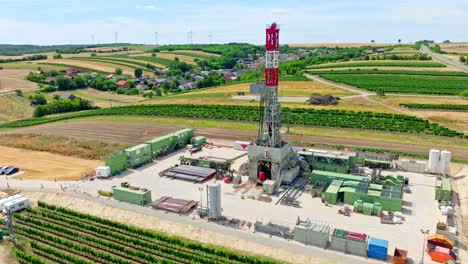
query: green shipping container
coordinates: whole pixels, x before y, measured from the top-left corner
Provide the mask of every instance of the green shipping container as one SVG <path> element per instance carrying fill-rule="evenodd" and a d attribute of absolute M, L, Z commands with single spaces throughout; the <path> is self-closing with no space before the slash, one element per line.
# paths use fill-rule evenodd
<path fill-rule="evenodd" d="M 144 205 L 150 202 L 151 202 L 152 197 L 151 196 L 151 191 L 142 189 L 136 190 L 120 186 L 116 186 L 118 187 L 113 188 L 113 198 L 117 200 L 126 202 L 139 205 Z"/>
<path fill-rule="evenodd" d="M 373 214 L 374 206 L 372 203 L 363 203 L 363 214 L 367 215 L 371 215 Z"/>
<path fill-rule="evenodd" d="M 444 178 L 442 179 L 437 181 L 437 183 L 435 191 L 435 199 L 441 201 L 451 201 L 452 199 L 452 183 L 450 178 Z"/>
<path fill-rule="evenodd" d="M 106 165 L 110 167 L 111 173 L 113 175 L 115 175 L 127 169 L 127 157 L 124 151 L 111 155 L 104 157 Z"/>
<path fill-rule="evenodd" d="M 348 183 L 348 181 L 354 182 L 358 182 L 365 181 L 370 182 L 371 178 L 371 176 L 359 176 L 341 173 L 317 170 L 313 170 L 311 173 L 311 184 L 313 184 L 318 181 L 320 181 L 325 182 L 327 186 L 334 180 L 342 180 L 346 182 L 346 186 L 348 186 L 352 185 L 352 183 Z"/>
<path fill-rule="evenodd" d="M 148 144 L 142 144 L 129 148 L 124 151 L 127 157 L 127 159 L 128 167 L 133 168 L 147 163 L 151 161 L 152 159 L 151 146 Z"/>
<path fill-rule="evenodd" d="M 206 137 L 202 136 L 195 136 L 197 137 L 193 137 L 191 140 L 191 143 L 194 145 L 201 145 L 206 143 Z"/>
<path fill-rule="evenodd" d="M 178 139 L 178 140 L 180 143 L 179 147 L 182 148 L 186 146 L 186 145 L 190 143 L 190 141 L 194 135 L 194 130 L 192 129 L 185 129 L 172 133 L 179 138 Z"/>
<path fill-rule="evenodd" d="M 343 182 L 344 181 L 338 180 L 334 180 L 326 190 L 323 194 L 323 199 L 327 198 L 329 204 L 336 204 L 338 201 L 338 193 Z"/>
<path fill-rule="evenodd" d="M 146 141 L 145 143 L 150 145 L 153 159 L 155 159 L 160 156 L 163 155 L 170 153 L 176 148 L 176 145 L 178 141 L 178 137 L 172 133 L 167 135 L 163 136 L 150 140 Z"/>

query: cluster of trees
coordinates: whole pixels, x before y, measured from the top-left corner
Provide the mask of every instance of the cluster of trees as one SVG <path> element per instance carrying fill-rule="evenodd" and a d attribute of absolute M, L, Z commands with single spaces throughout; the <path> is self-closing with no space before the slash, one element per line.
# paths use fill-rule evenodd
<path fill-rule="evenodd" d="M 36 106 L 34 110 L 33 117 L 41 117 L 47 115 L 58 113 L 73 112 L 83 110 L 94 109 L 98 107 L 94 107 L 90 101 L 81 98 L 69 99 L 58 99 L 57 95 L 52 102 Z"/>
<path fill-rule="evenodd" d="M 464 64 L 468 65 L 468 56 L 464 57 L 466 56 L 460 56 L 459 59 L 460 62 Z"/>
<path fill-rule="evenodd" d="M 29 61 L 40 60 L 47 59 L 47 55 L 43 55 L 39 54 L 38 55 L 24 56 L 26 57 L 11 59 L 0 59 L 0 63 L 14 62 L 23 61 Z"/>
<path fill-rule="evenodd" d="M 389 54 L 370 56 L 368 55 L 364 56 L 364 60 L 419 60 L 423 61 L 427 60 L 431 60 L 431 57 L 426 54 L 420 53 L 419 54 L 409 55 L 403 55 Z"/>
<path fill-rule="evenodd" d="M 59 72 L 54 70 L 45 72 L 40 69 L 38 73 L 30 72 L 25 79 L 42 84 L 48 84 L 45 80 L 49 77 L 54 77 L 56 78 L 53 85 L 42 86 L 42 90 L 45 92 L 52 92 L 58 90 L 62 91 L 65 90 L 70 90 L 83 88 L 87 87 L 89 80 L 77 75 L 71 78 L 65 77 L 63 72 Z"/>

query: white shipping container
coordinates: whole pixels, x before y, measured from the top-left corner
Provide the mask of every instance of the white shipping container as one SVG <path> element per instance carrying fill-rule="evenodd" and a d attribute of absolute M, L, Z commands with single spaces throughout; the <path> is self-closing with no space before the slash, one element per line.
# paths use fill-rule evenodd
<path fill-rule="evenodd" d="M 98 177 L 107 177 L 111 176 L 111 171 L 109 166 L 100 166 L 95 169 L 95 175 Z"/>
<path fill-rule="evenodd" d="M 411 172 L 420 173 L 424 173 L 426 169 L 426 163 L 421 161 L 417 161 L 404 159 L 402 161 L 402 166 L 403 170 Z"/>
<path fill-rule="evenodd" d="M 28 207 L 29 207 L 29 199 L 24 197 L 22 197 L 14 200 L 8 201 L 8 202 L 4 204 L 3 212 L 6 213 L 9 211 L 11 213 L 13 213 L 24 209 Z"/>
<path fill-rule="evenodd" d="M 251 143 L 252 142 L 242 141 L 235 141 L 233 144 L 233 148 L 237 150 L 240 150 L 247 151 L 248 147 Z"/>
<path fill-rule="evenodd" d="M 5 204 L 10 201 L 20 198 L 24 197 L 23 196 L 19 194 L 15 194 L 15 195 L 5 198 L 1 199 L 0 202 L 0 211 L 3 211 L 4 207 Z"/>

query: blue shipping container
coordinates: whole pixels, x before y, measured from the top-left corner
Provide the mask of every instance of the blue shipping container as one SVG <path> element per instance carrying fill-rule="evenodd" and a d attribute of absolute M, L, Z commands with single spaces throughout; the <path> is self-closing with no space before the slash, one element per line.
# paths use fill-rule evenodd
<path fill-rule="evenodd" d="M 386 240 L 371 237 L 368 241 L 368 257 L 384 260 L 387 258 L 388 246 L 388 241 Z"/>
<path fill-rule="evenodd" d="M 387 258 L 387 254 L 385 253 L 378 252 L 374 251 L 370 251 L 369 249 L 368 253 L 368 257 L 371 258 L 383 260 L 386 260 Z"/>

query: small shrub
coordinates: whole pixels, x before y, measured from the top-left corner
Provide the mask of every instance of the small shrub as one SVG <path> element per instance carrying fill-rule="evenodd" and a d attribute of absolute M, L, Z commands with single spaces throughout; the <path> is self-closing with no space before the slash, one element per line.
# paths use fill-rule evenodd
<path fill-rule="evenodd" d="M 98 191 L 99 195 L 108 197 L 112 197 L 112 192 L 110 191 L 100 190 Z"/>
<path fill-rule="evenodd" d="M 23 94 L 22 90 L 18 89 L 15 90 L 16 95 L 22 97 L 23 95 Z"/>

